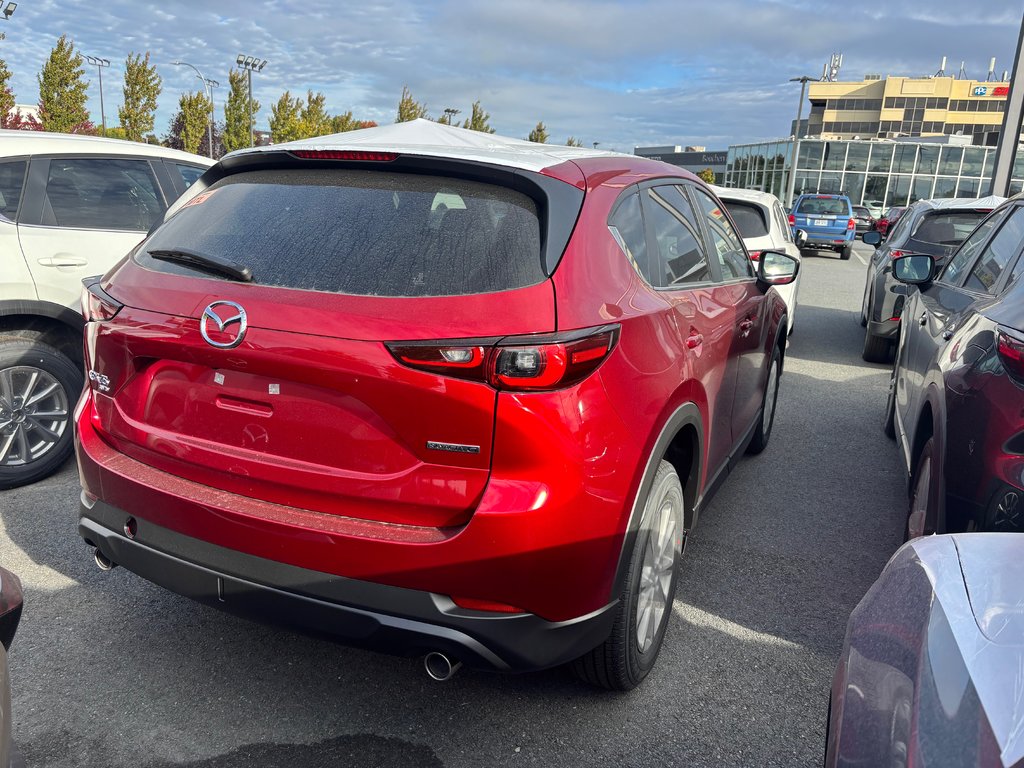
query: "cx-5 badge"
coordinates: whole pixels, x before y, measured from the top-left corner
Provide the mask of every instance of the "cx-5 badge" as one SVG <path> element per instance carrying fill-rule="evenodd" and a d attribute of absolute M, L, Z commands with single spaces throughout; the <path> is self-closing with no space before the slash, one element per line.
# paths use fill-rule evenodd
<path fill-rule="evenodd" d="M 230 301 L 223 300 L 211 303 L 204 309 L 200 322 L 200 332 L 204 340 L 213 347 L 228 349 L 236 347 L 243 341 L 247 328 L 247 316 L 245 310 L 240 304 Z M 230 336 L 234 329 L 226 330 L 230 325 L 238 324 L 237 334 L 231 339 L 227 341 L 216 341 L 211 338 L 208 331 L 208 322 L 213 322 L 219 332 Z M 232 308 L 236 312 L 232 314 L 227 314 Z M 228 316 L 222 317 L 221 312 Z"/>
<path fill-rule="evenodd" d="M 426 441 L 427 448 L 433 450 L 445 451 L 459 453 L 480 454 L 480 446 L 431 441 Z"/>

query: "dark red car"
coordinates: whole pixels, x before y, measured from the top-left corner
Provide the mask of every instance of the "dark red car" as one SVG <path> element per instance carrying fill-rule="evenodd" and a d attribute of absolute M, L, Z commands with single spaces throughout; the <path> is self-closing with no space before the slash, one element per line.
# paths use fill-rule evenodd
<path fill-rule="evenodd" d="M 890 207 L 883 216 L 874 222 L 874 229 L 880 233 L 883 238 L 887 237 L 889 231 L 895 226 L 899 219 L 906 210 L 906 207 Z"/>
<path fill-rule="evenodd" d="M 574 660 L 582 677 L 614 689 L 635 687 L 653 666 L 668 622 L 683 539 L 713 490 L 744 450 L 761 451 L 770 437 L 786 339 L 785 305 L 769 284 L 793 281 L 796 261 L 771 251 L 755 271 L 730 220 L 706 185 L 674 166 L 630 156 L 532 144 L 421 121 L 232 154 L 210 169 L 132 256 L 85 292 L 87 389 L 77 409 L 77 449 L 83 489 L 79 530 L 104 568 L 119 563 L 161 585 L 224 609 L 284 620 L 373 649 L 426 656 L 431 676 L 447 678 L 459 663 L 499 670 L 539 669 Z"/>
<path fill-rule="evenodd" d="M 921 287 L 908 296 L 900 325 L 899 343 L 885 421 L 886 431 L 898 439 L 911 487 L 907 536 L 968 530 L 1024 531 L 1024 279 L 1024 197 L 1018 196 L 995 210 L 971 233 L 937 276 L 933 256 L 912 253 L 892 260 L 893 274 L 900 281 Z"/>

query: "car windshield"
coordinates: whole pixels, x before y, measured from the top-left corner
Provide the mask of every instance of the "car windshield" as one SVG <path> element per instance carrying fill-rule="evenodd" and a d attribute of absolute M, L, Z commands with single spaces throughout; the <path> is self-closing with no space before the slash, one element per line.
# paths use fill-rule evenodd
<path fill-rule="evenodd" d="M 740 232 L 742 238 L 749 238 L 762 237 L 768 235 L 768 226 L 765 211 L 757 204 L 736 201 L 722 200 L 723 204 L 728 211 Z"/>
<path fill-rule="evenodd" d="M 913 240 L 927 243 L 943 245 L 958 245 L 972 232 L 980 221 L 986 216 L 988 212 L 970 211 L 972 212 L 938 213 L 922 217 L 911 236 Z"/>
<path fill-rule="evenodd" d="M 831 198 L 812 197 L 801 200 L 797 209 L 797 213 L 815 215 L 846 215 L 848 212 L 848 205 L 845 200 L 838 198 Z"/>

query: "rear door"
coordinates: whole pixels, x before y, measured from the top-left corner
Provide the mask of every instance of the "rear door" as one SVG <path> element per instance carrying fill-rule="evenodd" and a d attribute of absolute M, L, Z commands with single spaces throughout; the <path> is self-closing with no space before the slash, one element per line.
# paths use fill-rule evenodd
<path fill-rule="evenodd" d="M 19 222 L 20 244 L 41 300 L 77 309 L 83 278 L 104 273 L 141 241 L 145 234 L 168 207 L 150 160 L 108 156 L 68 157 L 33 158 L 30 170 L 33 194 L 25 200 L 24 216 Z"/>
<path fill-rule="evenodd" d="M 306 510 L 395 523 L 441 527 L 462 524 L 475 507 L 489 476 L 497 391 L 487 384 L 482 351 L 500 337 L 555 331 L 553 290 L 541 262 L 540 210 L 533 198 L 504 186 L 441 175 L 327 167 L 238 172 L 196 196 L 161 227 L 113 277 L 107 291 L 128 305 L 94 340 L 97 371 L 111 380 L 111 395 L 96 395 L 107 436 L 123 453 L 175 475 L 215 488 Z M 236 262 L 252 271 L 253 282 L 242 282 L 168 258 L 167 253 L 193 253 Z"/>

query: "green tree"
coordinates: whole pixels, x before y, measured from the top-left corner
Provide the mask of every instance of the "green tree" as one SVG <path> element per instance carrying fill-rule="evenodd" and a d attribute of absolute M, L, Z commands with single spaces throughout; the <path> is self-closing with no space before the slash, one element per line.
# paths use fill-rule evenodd
<path fill-rule="evenodd" d="M 185 152 L 198 153 L 201 144 L 207 132 L 208 118 L 211 106 L 203 90 L 192 93 L 182 94 L 179 101 L 180 129 L 181 147 Z"/>
<path fill-rule="evenodd" d="M 276 144 L 298 139 L 302 137 L 300 118 L 303 106 L 302 100 L 297 97 L 291 97 L 290 91 L 285 91 L 276 103 L 271 108 L 270 129 L 272 142 Z"/>
<path fill-rule="evenodd" d="M 700 171 L 696 174 L 702 180 L 709 184 L 715 184 L 715 174 L 713 170 L 709 167 L 704 169 Z"/>
<path fill-rule="evenodd" d="M 473 102 L 470 118 L 464 120 L 462 127 L 472 130 L 491 134 L 495 133 L 495 129 L 490 126 L 489 121 L 490 115 L 483 110 L 480 101 Z"/>
<path fill-rule="evenodd" d="M 3 59 L 0 59 L 0 128 L 5 128 L 12 127 L 11 123 L 20 116 L 16 116 L 13 111 L 16 103 L 15 97 L 13 91 L 10 86 L 10 81 L 11 73 Z"/>
<path fill-rule="evenodd" d="M 75 50 L 73 42 L 65 34 L 60 37 L 37 78 L 40 92 L 39 108 L 41 125 L 44 131 L 71 133 L 88 133 L 94 130 L 86 108 L 88 81 L 84 80 L 83 56 Z"/>
<path fill-rule="evenodd" d="M 574 136 L 570 136 L 566 142 L 566 146 L 575 147 L 582 147 L 583 145 L 582 141 Z"/>
<path fill-rule="evenodd" d="M 123 140 L 130 140 L 125 128 L 118 126 L 108 127 L 105 134 L 105 138 L 113 138 Z"/>
<path fill-rule="evenodd" d="M 549 137 L 549 135 L 543 122 L 538 122 L 535 128 L 530 133 L 528 137 L 528 141 L 539 143 L 546 143 Z"/>
<path fill-rule="evenodd" d="M 229 91 L 225 106 L 225 120 L 223 136 L 224 150 L 228 152 L 250 146 L 250 130 L 255 124 L 255 120 L 260 108 L 259 101 L 253 100 L 251 118 L 250 116 L 249 97 L 246 73 L 240 70 L 233 69 L 229 74 Z"/>
<path fill-rule="evenodd" d="M 327 113 L 325 107 L 325 95 L 321 92 L 314 94 L 310 89 L 307 94 L 306 106 L 302 108 L 299 120 L 303 138 L 310 138 L 325 135 L 331 132 L 331 118 Z"/>
<path fill-rule="evenodd" d="M 144 59 L 140 54 L 130 53 L 126 59 L 123 92 L 123 104 L 118 111 L 120 122 L 127 139 L 134 141 L 142 141 L 145 134 L 153 130 L 157 100 L 162 90 L 162 80 L 157 73 L 155 65 L 150 64 L 150 54 L 147 50 Z"/>
<path fill-rule="evenodd" d="M 420 118 L 426 118 L 428 114 L 426 105 L 415 101 L 412 97 L 408 86 L 404 86 L 401 98 L 398 107 L 397 116 L 395 122 L 398 123 L 410 121 Z"/>

